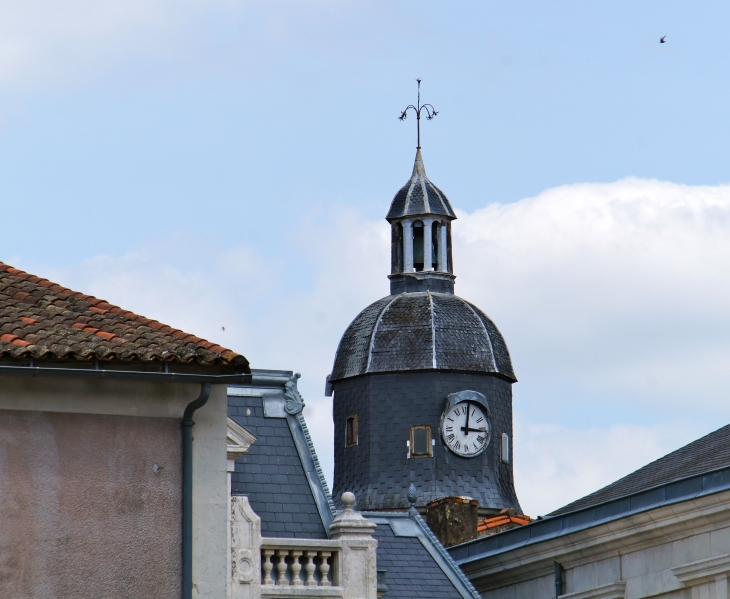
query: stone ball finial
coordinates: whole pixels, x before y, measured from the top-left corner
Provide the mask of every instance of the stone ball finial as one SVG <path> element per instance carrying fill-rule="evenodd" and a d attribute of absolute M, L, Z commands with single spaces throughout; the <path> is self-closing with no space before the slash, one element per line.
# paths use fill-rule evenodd
<path fill-rule="evenodd" d="M 418 493 L 416 488 L 414 484 L 412 482 L 408 488 L 407 497 L 408 500 L 412 505 L 416 503 L 418 497 Z"/>
<path fill-rule="evenodd" d="M 340 502 L 344 505 L 345 509 L 352 509 L 356 502 L 356 498 L 354 494 L 348 491 L 349 492 L 345 492 L 341 495 Z"/>

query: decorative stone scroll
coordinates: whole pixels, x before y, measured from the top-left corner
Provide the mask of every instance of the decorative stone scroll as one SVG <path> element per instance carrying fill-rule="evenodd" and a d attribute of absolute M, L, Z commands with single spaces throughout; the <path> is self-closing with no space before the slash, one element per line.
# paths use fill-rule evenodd
<path fill-rule="evenodd" d="M 297 380 L 301 377 L 301 373 L 295 373 L 285 384 L 284 399 L 285 397 L 285 410 L 288 414 L 293 415 L 300 413 L 305 405 L 297 387 Z"/>

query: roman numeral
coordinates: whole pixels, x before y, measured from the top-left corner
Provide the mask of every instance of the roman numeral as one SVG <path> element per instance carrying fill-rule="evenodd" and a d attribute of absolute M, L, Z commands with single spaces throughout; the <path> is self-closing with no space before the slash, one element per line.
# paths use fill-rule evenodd
<path fill-rule="evenodd" d="M 457 450 L 459 450 L 461 446 L 460 447 L 460 442 L 458 441 L 456 441 L 455 445 L 454 443 L 454 448 Z"/>
<path fill-rule="evenodd" d="M 451 434 L 447 436 L 447 441 L 450 442 L 454 440 L 455 439 L 455 435 L 453 434 Z"/>
<path fill-rule="evenodd" d="M 483 417 L 481 417 L 475 422 L 479 423 L 483 421 Z"/>
<path fill-rule="evenodd" d="M 464 449 L 464 453 L 469 453 L 469 448 L 468 444 L 465 444 Z"/>
<path fill-rule="evenodd" d="M 485 437 L 480 435 L 480 436 L 477 437 L 477 441 L 482 445 L 483 445 L 486 439 Z"/>
<path fill-rule="evenodd" d="M 479 447 L 475 444 L 477 443 L 474 443 L 475 451 L 478 451 L 479 449 Z"/>
<path fill-rule="evenodd" d="M 474 416 L 475 414 L 475 409 L 474 409 L 471 414 L 471 416 Z"/>
<path fill-rule="evenodd" d="M 453 424 L 454 420 L 448 417 L 447 416 L 447 420 L 451 421 Z"/>
<path fill-rule="evenodd" d="M 448 432 L 452 432 L 453 431 L 453 427 L 449 426 L 444 429 Z"/>

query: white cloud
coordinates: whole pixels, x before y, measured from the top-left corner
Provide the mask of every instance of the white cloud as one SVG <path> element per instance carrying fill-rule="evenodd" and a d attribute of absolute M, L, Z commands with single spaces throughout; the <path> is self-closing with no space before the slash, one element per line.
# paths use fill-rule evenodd
<path fill-rule="evenodd" d="M 515 426 L 515 459 L 518 466 L 515 473 L 515 485 L 524 512 L 534 517 L 547 514 L 624 476 L 684 444 L 692 441 L 703 431 L 691 421 L 670 421 L 651 426 L 623 424 L 604 427 L 597 425 L 582 429 L 572 429 L 554 424 L 537 424 L 518 417 Z"/>
<path fill-rule="evenodd" d="M 507 338 L 520 381 L 515 387 L 515 454 L 518 490 L 524 508 L 533 515 L 546 512 L 602 486 L 730 419 L 730 368 L 730 186 L 691 187 L 649 180 L 625 179 L 613 183 L 563 186 L 511 205 L 492 204 L 472 214 L 460 214 L 454 226 L 457 291 L 491 315 Z M 369 222 L 352 212 L 340 211 L 328 220 L 316 215 L 286 236 L 295 258 L 263 256 L 246 246 L 228 251 L 195 248 L 174 239 L 118 257 L 99 257 L 54 274 L 35 268 L 35 272 L 55 276 L 64 283 L 241 351 L 258 367 L 299 370 L 313 436 L 325 469 L 332 468 L 331 404 L 323 396 L 324 377 L 329 371 L 340 334 L 362 308 L 387 292 L 389 237 L 386 222 Z"/>

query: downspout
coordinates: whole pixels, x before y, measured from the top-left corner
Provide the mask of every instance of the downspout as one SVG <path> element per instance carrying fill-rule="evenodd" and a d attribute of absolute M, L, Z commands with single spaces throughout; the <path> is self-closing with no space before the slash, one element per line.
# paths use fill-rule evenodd
<path fill-rule="evenodd" d="M 182 599 L 192 599 L 193 582 L 192 577 L 193 547 L 192 530 L 193 510 L 193 430 L 194 422 L 192 418 L 195 411 L 205 405 L 209 398 L 211 386 L 209 382 L 202 383 L 199 397 L 186 406 L 181 424 L 182 428 L 183 496 L 182 554 L 183 558 L 182 571 Z"/>

